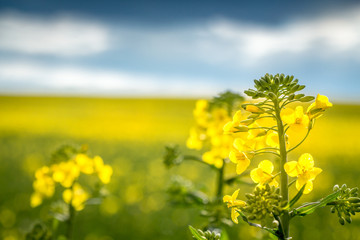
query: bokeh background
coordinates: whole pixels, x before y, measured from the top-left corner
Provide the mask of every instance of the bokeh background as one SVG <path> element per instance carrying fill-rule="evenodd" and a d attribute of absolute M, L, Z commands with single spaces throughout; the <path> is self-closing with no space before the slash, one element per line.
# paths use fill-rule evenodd
<path fill-rule="evenodd" d="M 184 153 L 189 129 L 194 122 L 192 114 L 196 99 L 209 98 L 227 89 L 240 92 L 252 86 L 252 81 L 268 72 L 292 74 L 308 87 L 303 91 L 309 95 L 322 94 L 328 96 L 334 107 L 318 120 L 307 142 L 290 156 L 296 159 L 301 152 L 309 152 L 314 156 L 316 164 L 325 171 L 315 180 L 315 191 L 303 199 L 308 202 L 330 193 L 333 185 L 347 183 L 350 187 L 360 186 L 359 170 L 360 146 L 360 79 L 360 4 L 356 1 L 256 1 L 249 2 L 227 1 L 43 1 L 0 0 L 0 239 L 21 239 L 34 222 L 41 220 L 46 214 L 42 207 L 31 209 L 29 202 L 35 170 L 49 161 L 52 152 L 62 144 L 88 144 L 93 154 L 99 155 L 114 168 L 114 176 L 108 188 L 111 194 L 100 206 L 89 206 L 77 216 L 75 239 L 97 240 L 126 239 L 191 239 L 186 225 L 200 226 L 202 221 L 196 209 L 173 208 L 169 203 L 165 192 L 172 175 L 178 174 L 206 186 L 209 192 L 213 191 L 213 175 L 201 166 L 188 163 L 168 171 L 162 164 L 163 146 L 169 143 L 179 144 Z M 351 225 L 340 226 L 336 216 L 329 213 L 329 209 L 323 209 L 316 213 L 293 221 L 294 239 L 360 239 L 360 218 L 356 216 Z M 244 224 L 239 224 L 238 229 L 231 232 L 232 239 L 253 239 L 257 232 Z M 229 194 L 234 189 L 225 189 Z"/>

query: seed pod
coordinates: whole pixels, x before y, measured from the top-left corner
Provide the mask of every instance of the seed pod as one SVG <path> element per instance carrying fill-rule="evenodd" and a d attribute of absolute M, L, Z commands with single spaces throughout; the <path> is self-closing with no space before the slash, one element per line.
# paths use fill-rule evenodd
<path fill-rule="evenodd" d="M 339 219 L 339 223 L 342 225 L 346 224 L 345 223 L 345 221 L 343 217 L 340 217 Z"/>
<path fill-rule="evenodd" d="M 353 221 L 352 220 L 350 216 L 346 216 L 345 219 L 349 224 Z"/>
<path fill-rule="evenodd" d="M 332 212 L 330 213 L 335 213 L 336 209 L 335 207 L 336 206 L 332 207 L 330 211 Z"/>
<path fill-rule="evenodd" d="M 294 95 L 293 93 L 289 95 L 288 100 L 293 100 L 295 97 L 295 93 Z"/>
<path fill-rule="evenodd" d="M 348 198 L 348 201 L 351 203 L 359 203 L 360 202 L 360 198 L 358 197 L 352 197 Z"/>
<path fill-rule="evenodd" d="M 356 187 L 352 189 L 351 188 L 350 194 L 354 194 L 358 192 L 358 188 Z"/>

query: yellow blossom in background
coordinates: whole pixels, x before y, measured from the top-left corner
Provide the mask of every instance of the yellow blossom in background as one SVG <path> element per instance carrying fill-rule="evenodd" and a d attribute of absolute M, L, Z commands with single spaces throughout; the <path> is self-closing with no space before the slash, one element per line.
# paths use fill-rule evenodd
<path fill-rule="evenodd" d="M 71 204 L 74 208 L 76 211 L 80 211 L 85 207 L 85 203 L 89 198 L 89 194 L 83 189 L 79 183 L 75 183 L 72 187 L 71 189 L 66 189 L 63 193 L 63 199 L 67 204 Z"/>
<path fill-rule="evenodd" d="M 213 165 L 218 168 L 221 168 L 223 165 L 223 157 L 221 154 L 221 149 L 215 149 L 214 148 L 209 151 L 204 153 L 202 156 L 203 161 L 209 164 Z"/>
<path fill-rule="evenodd" d="M 237 189 L 231 196 L 229 195 L 225 195 L 223 198 L 223 202 L 226 203 L 228 208 L 231 208 L 231 217 L 233 222 L 237 224 L 238 223 L 238 219 L 237 219 L 240 214 L 237 212 L 239 209 L 239 207 L 243 207 L 247 204 L 244 201 L 240 200 L 237 199 L 238 194 L 240 189 Z"/>
<path fill-rule="evenodd" d="M 186 145 L 188 148 L 193 149 L 200 150 L 203 146 L 203 142 L 206 138 L 206 136 L 205 132 L 200 130 L 199 128 L 193 127 L 190 130 L 190 134 L 188 139 L 187 140 Z"/>
<path fill-rule="evenodd" d="M 95 170 L 97 173 L 99 178 L 102 183 L 107 184 L 110 182 L 111 177 L 113 173 L 113 171 L 112 167 L 103 163 L 103 159 L 99 156 L 95 156 L 93 160 L 94 164 Z"/>
<path fill-rule="evenodd" d="M 52 164 L 50 167 L 46 166 L 42 167 L 35 172 L 35 180 L 33 183 L 34 192 L 31 196 L 30 201 L 30 206 L 35 207 L 42 204 L 44 197 L 49 198 L 53 196 L 55 192 L 55 183 L 60 183 L 61 186 L 65 188 L 62 195 L 63 199 L 66 203 L 71 203 L 74 208 L 78 211 L 83 209 L 87 200 L 90 196 L 78 182 L 81 172 L 87 175 L 91 174 L 97 176 L 100 181 L 104 184 L 108 184 L 114 171 L 110 165 L 106 165 L 100 156 L 96 156 L 92 159 L 85 154 L 81 153 L 82 154 L 77 154 L 68 161 L 61 161 L 58 163 Z"/>
<path fill-rule="evenodd" d="M 199 100 L 196 102 L 196 106 L 193 112 L 193 114 L 198 125 L 205 128 L 207 127 L 209 115 L 208 110 L 209 104 L 207 100 Z"/>
<path fill-rule="evenodd" d="M 227 110 L 227 109 L 220 107 L 216 107 L 209 110 L 209 103 L 205 100 L 200 100 L 196 102 L 196 106 L 194 112 L 194 116 L 196 121 L 196 125 L 190 129 L 190 134 L 186 142 L 187 148 L 199 150 L 206 146 L 210 146 L 210 149 L 204 153 L 202 157 L 203 161 L 216 167 L 220 169 L 223 165 L 224 159 L 228 157 L 231 147 L 232 147 L 233 137 L 229 135 L 224 135 L 223 132 L 224 127 L 231 119 Z"/>
<path fill-rule="evenodd" d="M 92 174 L 94 171 L 93 163 L 91 159 L 85 154 L 77 154 L 75 158 L 75 161 L 78 166 L 80 171 L 86 174 Z"/>
<path fill-rule="evenodd" d="M 267 184 L 268 184 L 271 186 L 273 186 L 278 187 L 279 183 L 274 179 L 272 173 L 274 169 L 274 166 L 271 161 L 268 160 L 264 160 L 259 163 L 258 168 L 253 169 L 250 174 L 251 179 L 256 183 L 257 183 L 261 186 Z"/>
<path fill-rule="evenodd" d="M 287 162 L 284 166 L 284 168 L 287 174 L 291 177 L 296 177 L 298 178 L 296 182 L 296 187 L 299 191 L 303 186 L 305 183 L 306 185 L 304 190 L 304 194 L 307 194 L 311 192 L 313 188 L 313 182 L 318 174 L 322 172 L 321 168 L 314 167 L 314 161 L 312 156 L 308 153 L 303 153 L 298 160 L 298 162 L 294 161 Z"/>
<path fill-rule="evenodd" d="M 78 166 L 74 161 L 71 160 L 66 162 L 61 162 L 58 164 L 53 164 L 51 167 L 53 173 L 52 176 L 55 182 L 58 182 L 63 186 L 67 188 L 71 187 L 74 181 L 78 178 L 80 174 L 80 170 Z"/>
<path fill-rule="evenodd" d="M 35 207 L 41 204 L 43 200 L 43 198 L 48 197 L 46 198 L 52 197 L 55 191 L 55 184 L 52 178 L 51 177 L 50 169 L 46 166 L 39 168 L 35 173 L 35 180 L 33 183 L 34 193 L 31 195 L 30 202 L 31 207 Z"/>

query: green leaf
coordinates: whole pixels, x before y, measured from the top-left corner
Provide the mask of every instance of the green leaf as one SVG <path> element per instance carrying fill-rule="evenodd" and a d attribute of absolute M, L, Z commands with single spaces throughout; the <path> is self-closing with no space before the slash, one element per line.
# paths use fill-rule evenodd
<path fill-rule="evenodd" d="M 289 208 L 290 208 L 300 199 L 303 194 L 306 184 L 303 185 L 303 186 L 294 197 L 293 200 L 292 198 L 289 204 Z"/>
<path fill-rule="evenodd" d="M 202 236 L 201 235 L 198 231 L 199 230 L 197 230 L 190 225 L 189 224 L 189 228 L 194 238 L 198 240 L 206 240 L 206 238 Z"/>
<path fill-rule="evenodd" d="M 340 195 L 341 191 L 337 191 L 329 195 L 317 202 L 309 203 L 300 207 L 296 209 L 294 209 L 293 214 L 295 215 L 304 216 L 312 213 L 318 208 L 324 207 L 325 206 L 329 203 L 333 201 Z"/>

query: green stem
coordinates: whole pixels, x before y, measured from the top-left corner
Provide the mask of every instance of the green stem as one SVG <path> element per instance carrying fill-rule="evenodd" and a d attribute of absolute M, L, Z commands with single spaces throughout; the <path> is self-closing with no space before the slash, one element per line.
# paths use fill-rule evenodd
<path fill-rule="evenodd" d="M 72 239 L 73 225 L 74 218 L 75 214 L 75 210 L 73 206 L 72 205 L 72 201 L 70 201 L 69 205 L 68 203 L 69 209 L 69 219 L 67 221 L 67 231 L 66 236 L 68 240 L 71 240 Z"/>
<path fill-rule="evenodd" d="M 289 203 L 288 184 L 288 176 L 286 172 L 285 171 L 284 166 L 287 161 L 287 155 L 285 137 L 284 126 L 281 120 L 280 111 L 281 113 L 281 107 L 280 109 L 279 104 L 276 100 L 276 102 L 274 102 L 275 107 L 275 111 L 277 122 L 278 130 L 279 142 L 280 152 L 280 156 L 281 184 L 280 189 L 282 198 L 287 204 Z M 281 222 L 284 235 L 284 239 L 285 239 L 289 238 L 289 234 L 290 226 L 289 228 L 290 219 L 289 212 L 285 211 L 283 215 L 281 217 Z"/>
<path fill-rule="evenodd" d="M 218 174 L 217 187 L 217 191 L 216 195 L 219 200 L 220 198 L 220 202 L 221 201 L 223 194 L 224 177 L 224 170 L 225 162 L 223 159 L 223 166 L 219 169 L 217 170 L 219 170 Z"/>

